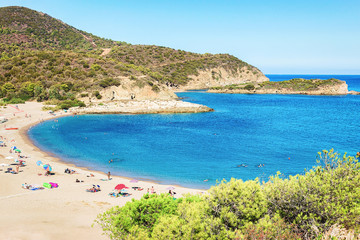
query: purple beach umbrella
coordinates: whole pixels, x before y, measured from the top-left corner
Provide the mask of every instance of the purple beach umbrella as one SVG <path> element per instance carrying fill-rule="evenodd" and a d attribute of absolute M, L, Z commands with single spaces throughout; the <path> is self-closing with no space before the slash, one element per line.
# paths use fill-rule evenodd
<path fill-rule="evenodd" d="M 131 183 L 137 183 L 139 181 L 135 179 L 131 179 L 130 182 Z"/>
<path fill-rule="evenodd" d="M 175 188 L 171 186 L 166 188 L 168 190 L 174 190 Z"/>

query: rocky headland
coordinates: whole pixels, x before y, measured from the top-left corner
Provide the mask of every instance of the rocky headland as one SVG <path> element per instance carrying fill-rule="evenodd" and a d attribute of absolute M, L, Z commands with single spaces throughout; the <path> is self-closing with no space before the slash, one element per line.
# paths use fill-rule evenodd
<path fill-rule="evenodd" d="M 250 94 L 291 94 L 314 95 L 339 95 L 356 94 L 358 93 L 353 91 L 349 92 L 348 90 L 348 86 L 345 81 L 334 79 L 323 80 L 317 79 L 305 80 L 307 79 L 294 79 L 286 81 L 272 82 L 253 83 L 230 85 L 222 87 L 214 87 L 209 89 L 208 92 L 215 93 L 227 93 Z"/>
<path fill-rule="evenodd" d="M 178 100 L 144 100 L 140 101 L 114 101 L 106 103 L 93 104 L 88 106 L 84 108 L 73 108 L 73 112 L 80 114 L 151 114 L 160 113 L 164 114 L 169 113 L 191 113 L 210 112 L 215 110 L 210 108 L 203 105 L 180 101 Z"/>

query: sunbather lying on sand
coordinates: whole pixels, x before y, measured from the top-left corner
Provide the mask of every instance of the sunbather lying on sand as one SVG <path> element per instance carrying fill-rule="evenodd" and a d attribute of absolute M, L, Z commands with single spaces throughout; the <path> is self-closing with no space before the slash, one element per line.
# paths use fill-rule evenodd
<path fill-rule="evenodd" d="M 30 190 L 40 190 L 44 189 L 43 187 L 36 185 L 32 185 L 25 183 L 26 184 L 22 184 L 22 188 Z"/>
<path fill-rule="evenodd" d="M 97 188 L 94 184 L 93 187 L 89 189 L 85 190 L 88 192 L 97 192 L 101 191 L 100 186 L 98 185 L 97 184 Z"/>
<path fill-rule="evenodd" d="M 121 196 L 126 197 L 131 196 L 132 194 L 125 192 L 120 192 L 122 191 L 118 192 L 117 190 L 115 190 L 111 192 L 110 191 L 109 196 L 114 197 L 119 197 Z"/>
<path fill-rule="evenodd" d="M 76 171 L 68 168 L 66 168 L 64 172 L 65 173 L 72 174 L 76 173 Z"/>

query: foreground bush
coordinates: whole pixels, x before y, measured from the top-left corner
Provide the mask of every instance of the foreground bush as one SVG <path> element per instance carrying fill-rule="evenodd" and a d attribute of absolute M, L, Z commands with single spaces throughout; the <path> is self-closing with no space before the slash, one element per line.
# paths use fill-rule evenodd
<path fill-rule="evenodd" d="M 336 223 L 348 228 L 353 228 L 360 225 L 360 165 L 356 159 L 345 155 L 341 157 L 332 150 L 319 153 L 319 161 L 322 165 L 315 167 L 304 175 L 297 175 L 288 179 L 281 179 L 278 175 L 271 178 L 270 182 L 266 184 L 264 189 L 266 193 L 269 205 L 269 211 L 272 213 L 279 213 L 287 222 L 296 224 L 302 231 L 304 236 L 311 238 L 322 232 L 327 231 L 330 227 Z"/>
<path fill-rule="evenodd" d="M 147 235 L 149 231 L 151 233 L 154 226 L 162 215 L 172 214 L 176 213 L 178 202 L 182 200 L 174 200 L 170 195 L 164 194 L 159 195 L 153 194 L 146 194 L 139 200 L 132 199 L 132 201 L 126 203 L 124 207 L 119 207 L 117 206 L 98 216 L 97 222 L 102 226 L 103 230 L 107 232 L 112 239 L 123 239 L 129 235 L 134 235 L 138 234 L 143 235 Z"/>
<path fill-rule="evenodd" d="M 283 179 L 280 173 L 270 178 L 269 182 L 261 184 L 257 180 L 244 182 L 240 180 L 232 179 L 228 182 L 224 181 L 218 185 L 211 188 L 205 196 L 189 196 L 175 200 L 168 195 L 146 195 L 140 200 L 133 200 L 121 208 L 115 207 L 98 216 L 98 222 L 111 239 L 269 239 L 329 239 L 333 236 L 337 237 L 346 235 L 358 236 L 360 231 L 360 165 L 356 158 L 345 155 L 341 156 L 332 150 L 319 153 L 319 165 L 302 175 L 298 175 Z M 340 229 L 342 233 L 337 235 L 336 230 Z"/>

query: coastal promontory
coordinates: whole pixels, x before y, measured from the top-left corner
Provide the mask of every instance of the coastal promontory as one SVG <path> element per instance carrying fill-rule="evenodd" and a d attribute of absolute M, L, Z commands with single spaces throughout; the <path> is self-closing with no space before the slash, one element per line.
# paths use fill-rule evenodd
<path fill-rule="evenodd" d="M 349 94 L 348 87 L 345 81 L 343 81 L 336 79 L 329 79 L 325 80 L 315 79 L 307 79 L 298 78 L 290 80 L 274 82 L 266 81 L 268 82 L 256 83 L 252 82 L 241 84 L 236 84 L 218 87 L 209 88 L 208 92 L 215 93 L 229 93 L 252 94 L 292 94 L 315 95 L 344 95 Z"/>

